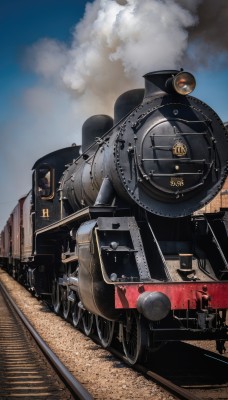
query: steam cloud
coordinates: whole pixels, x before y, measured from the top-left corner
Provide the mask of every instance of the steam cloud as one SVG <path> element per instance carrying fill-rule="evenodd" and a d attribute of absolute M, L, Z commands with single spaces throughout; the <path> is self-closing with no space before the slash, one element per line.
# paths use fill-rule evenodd
<path fill-rule="evenodd" d="M 1 127 L 2 135 L 6 138 L 1 147 L 4 153 L 1 158 L 0 167 L 10 172 L 9 153 L 18 165 L 17 172 L 11 170 L 11 180 L 19 183 L 13 189 L 14 196 L 20 197 L 30 186 L 29 171 L 36 159 L 51 151 L 70 145 L 74 142 L 81 143 L 81 126 L 85 119 L 91 115 L 99 113 L 112 115 L 114 100 L 125 90 L 143 86 L 142 76 L 148 72 L 161 69 L 199 67 L 204 63 L 209 64 L 212 60 L 211 54 L 219 55 L 219 61 L 224 63 L 227 59 L 228 43 L 227 23 L 228 11 L 227 0 L 152 0 L 97 0 L 87 4 L 84 17 L 73 30 L 71 46 L 47 38 L 40 40 L 27 50 L 26 59 L 27 64 L 40 78 L 39 85 L 31 88 L 23 93 L 23 98 L 17 106 L 19 111 L 14 124 Z M 24 149 L 19 158 L 17 149 L 19 144 Z M 25 176 L 26 184 L 21 180 L 21 176 Z M 9 146 L 13 141 L 16 147 Z"/>
<path fill-rule="evenodd" d="M 143 85 L 141 77 L 147 72 L 161 69 L 200 66 L 204 63 L 209 64 L 213 60 L 211 54 L 220 54 L 220 62 L 225 62 L 227 53 L 228 36 L 226 25 L 228 14 L 227 0 L 221 0 L 216 3 L 212 0 L 143 0 L 96 0 L 87 4 L 84 18 L 74 29 L 71 48 L 52 40 L 44 39 L 34 45 L 28 52 L 30 64 L 35 72 L 39 74 L 61 92 L 65 92 L 69 94 L 72 101 L 72 109 L 77 127 L 86 118 L 92 114 L 99 113 L 105 113 L 112 114 L 113 104 L 117 96 L 125 90 Z"/>
<path fill-rule="evenodd" d="M 109 0 L 96 0 L 93 4 L 88 3 L 84 18 L 75 28 L 71 48 L 67 48 L 56 42 L 45 39 L 35 44 L 29 51 L 30 61 L 34 70 L 55 85 L 59 85 L 71 95 L 75 105 L 76 114 L 78 109 L 83 118 L 95 113 L 112 113 L 113 103 L 117 96 L 125 90 L 133 87 L 142 86 L 142 75 L 149 71 L 163 69 L 180 67 L 183 58 L 188 44 L 188 30 L 197 23 L 197 17 L 186 8 L 181 7 L 176 1 L 140 0 L 117 1 Z"/>

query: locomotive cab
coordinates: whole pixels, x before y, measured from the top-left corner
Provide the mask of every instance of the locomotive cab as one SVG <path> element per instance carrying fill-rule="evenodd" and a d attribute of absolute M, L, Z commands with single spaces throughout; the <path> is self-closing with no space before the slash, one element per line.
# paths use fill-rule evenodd
<path fill-rule="evenodd" d="M 23 262 L 25 264 L 28 278 L 23 277 L 23 280 L 29 280 L 27 284 L 31 291 L 34 291 L 37 295 L 50 296 L 51 290 L 51 282 L 53 275 L 53 267 L 55 260 L 55 255 L 60 257 L 61 251 L 60 245 L 62 238 L 61 234 L 51 237 L 46 233 L 45 228 L 62 218 L 62 211 L 59 205 L 59 196 L 57 190 L 62 173 L 66 165 L 71 162 L 73 158 L 78 158 L 80 146 L 72 146 L 48 154 L 36 161 L 33 167 L 33 183 L 31 201 L 29 200 L 25 212 L 27 219 L 24 223 L 24 231 L 27 235 L 32 234 L 33 238 L 27 252 L 23 257 Z M 31 224 L 31 228 L 28 232 L 26 226 Z M 42 229 L 45 231 L 39 234 L 37 233 Z M 25 240 L 29 240 L 26 235 Z"/>
<path fill-rule="evenodd" d="M 34 204 L 35 214 L 35 231 L 49 225 L 62 218 L 61 211 L 59 204 L 59 197 L 57 193 L 62 172 L 67 164 L 71 163 L 73 159 L 78 158 L 79 154 L 80 146 L 74 146 L 73 146 L 53 152 L 43 157 L 36 162 L 33 167 L 34 172 L 33 187 Z"/>

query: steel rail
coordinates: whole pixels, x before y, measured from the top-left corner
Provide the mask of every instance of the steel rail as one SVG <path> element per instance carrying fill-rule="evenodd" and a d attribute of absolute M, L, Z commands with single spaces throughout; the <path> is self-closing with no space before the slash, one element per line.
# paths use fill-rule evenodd
<path fill-rule="evenodd" d="M 71 392 L 75 399 L 86 400 L 92 400 L 93 398 L 89 392 L 85 388 L 70 372 L 59 359 L 55 354 L 49 347 L 30 323 L 23 313 L 19 308 L 13 301 L 10 296 L 1 282 L 0 283 L 0 287 L 10 304 L 19 316 L 22 321 L 42 351 L 43 353 L 50 363 L 55 369 L 58 374 L 62 380 Z"/>
<path fill-rule="evenodd" d="M 173 383 L 169 380 L 141 365 L 137 363 L 133 365 L 129 365 L 127 358 L 117 350 L 112 348 L 109 348 L 110 353 L 111 353 L 117 357 L 122 360 L 132 368 L 146 376 L 151 378 L 154 382 L 161 386 L 165 389 L 170 393 L 176 396 L 178 399 L 183 400 L 200 400 L 202 399 L 187 390 Z"/>

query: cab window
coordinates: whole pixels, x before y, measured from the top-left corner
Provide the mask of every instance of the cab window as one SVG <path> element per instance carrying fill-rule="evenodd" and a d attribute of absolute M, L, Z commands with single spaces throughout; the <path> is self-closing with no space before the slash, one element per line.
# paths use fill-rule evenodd
<path fill-rule="evenodd" d="M 42 166 L 38 169 L 37 174 L 37 191 L 39 196 L 43 198 L 49 198 L 53 196 L 53 170 L 48 166 Z"/>

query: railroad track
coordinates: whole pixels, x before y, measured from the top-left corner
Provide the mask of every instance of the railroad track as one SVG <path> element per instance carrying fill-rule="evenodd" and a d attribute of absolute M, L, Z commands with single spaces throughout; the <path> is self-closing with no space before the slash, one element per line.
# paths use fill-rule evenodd
<path fill-rule="evenodd" d="M 178 398 L 185 400 L 210 400 L 214 399 L 219 400 L 228 400 L 228 358 L 206 350 L 184 343 L 179 343 L 175 344 L 171 344 L 165 348 L 159 354 L 153 354 L 151 360 L 148 364 L 148 367 L 136 365 L 137 369 L 161 385 Z"/>
<path fill-rule="evenodd" d="M 228 399 L 228 391 L 227 387 L 228 379 L 228 366 L 227 364 L 228 358 L 222 357 L 214 353 L 206 351 L 184 343 L 179 343 L 176 345 L 172 344 L 166 346 L 158 353 L 151 354 L 151 359 L 146 366 L 135 365 L 136 370 L 161 386 L 168 392 L 174 395 L 176 398 L 184 400 L 221 399 Z M 126 361 L 125 357 L 116 350 L 112 349 L 113 354 L 124 362 Z M 93 340 L 99 343 L 98 338 L 93 337 Z M 113 362 L 113 356 L 109 357 Z M 68 397 L 61 397 L 65 400 Z M 53 398 L 59 398 L 55 396 Z M 1 391 L 0 396 L 1 399 Z"/>
<path fill-rule="evenodd" d="M 214 399 L 219 400 L 224 400 L 228 399 L 228 358 L 213 352 L 201 349 L 194 346 L 183 344 L 186 349 L 185 355 L 185 360 L 189 359 L 188 354 L 191 354 L 190 365 L 183 369 L 178 382 L 178 378 L 176 381 L 200 399 L 203 400 L 210 400 Z"/>
<path fill-rule="evenodd" d="M 10 398 L 15 399 L 60 399 L 64 400 L 71 399 L 91 400 L 92 396 L 87 391 L 70 373 L 41 338 L 28 321 L 23 314 L 13 302 L 3 285 L 0 282 L 0 387 L 0 399 Z"/>

